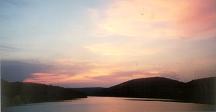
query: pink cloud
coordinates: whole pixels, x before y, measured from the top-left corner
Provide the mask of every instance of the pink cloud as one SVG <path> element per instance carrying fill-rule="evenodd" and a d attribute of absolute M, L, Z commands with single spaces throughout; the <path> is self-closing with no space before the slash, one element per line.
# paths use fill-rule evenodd
<path fill-rule="evenodd" d="M 216 30 L 216 1 L 214 0 L 204 0 L 206 1 L 200 0 L 191 0 L 187 1 L 184 1 L 188 3 L 187 11 L 182 14 L 182 17 L 179 17 L 178 26 L 181 29 L 183 29 L 181 33 L 185 36 L 190 38 L 191 37 L 210 37 L 215 36 Z"/>
<path fill-rule="evenodd" d="M 25 79 L 22 81 L 25 82 L 44 83 L 45 84 L 63 84 L 69 83 L 75 81 L 73 82 L 78 82 L 84 80 L 85 82 L 85 76 L 79 75 L 86 72 L 90 70 L 95 65 L 88 64 L 90 63 L 80 62 L 71 62 L 67 61 L 67 64 L 64 60 L 64 63 L 57 61 L 58 62 L 49 63 L 53 65 L 51 66 L 47 69 L 42 72 L 35 72 L 30 75 Z"/>
<path fill-rule="evenodd" d="M 69 76 L 70 75 L 61 74 L 57 74 L 43 73 L 33 73 L 32 75 L 23 81 L 24 82 L 40 83 L 47 84 L 54 84 L 64 82 L 64 80 L 68 78 Z"/>
<path fill-rule="evenodd" d="M 120 35 L 125 37 L 154 38 L 198 38 L 203 37 L 201 38 L 211 37 L 215 35 L 216 29 L 216 0 L 204 0 L 206 1 L 200 0 L 126 0 L 124 1 L 114 1 L 108 5 L 106 9 L 102 10 L 97 9 L 93 9 L 89 12 L 92 19 L 95 23 L 97 27 L 96 30 L 97 34 L 102 35 Z"/>

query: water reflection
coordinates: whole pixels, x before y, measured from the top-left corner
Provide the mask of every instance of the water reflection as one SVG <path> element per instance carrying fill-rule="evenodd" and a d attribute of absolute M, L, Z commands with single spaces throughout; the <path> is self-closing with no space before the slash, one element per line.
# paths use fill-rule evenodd
<path fill-rule="evenodd" d="M 212 110 L 213 112 L 214 106 L 212 105 L 197 104 L 189 103 L 169 102 L 157 101 L 140 101 L 130 100 L 130 98 L 126 98 L 106 97 L 88 97 L 90 98 L 86 98 L 74 100 L 69 100 L 61 102 L 51 102 L 45 103 L 27 104 L 27 105 L 11 107 L 5 110 L 7 112 L 138 112 L 143 111 L 141 112 L 158 111 L 201 111 Z"/>

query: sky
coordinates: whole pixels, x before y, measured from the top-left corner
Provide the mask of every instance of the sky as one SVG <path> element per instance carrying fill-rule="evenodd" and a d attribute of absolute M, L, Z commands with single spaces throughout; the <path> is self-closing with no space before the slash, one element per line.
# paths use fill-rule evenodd
<path fill-rule="evenodd" d="M 0 42 L 1 64 L 1 77 L 6 80 L 11 81 L 18 81 L 39 83 L 63 86 L 66 87 L 108 87 L 129 80 L 137 78 L 154 77 L 158 76 L 170 78 L 186 82 L 194 79 L 208 77 L 216 76 L 216 0 L 106 0 L 13 0 L 0 0 Z"/>

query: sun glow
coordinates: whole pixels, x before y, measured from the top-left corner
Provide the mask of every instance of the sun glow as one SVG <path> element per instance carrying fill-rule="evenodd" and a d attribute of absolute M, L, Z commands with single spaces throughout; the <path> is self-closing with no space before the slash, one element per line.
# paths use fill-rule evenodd
<path fill-rule="evenodd" d="M 19 74 L 16 76 L 25 82 L 82 86 L 88 85 L 93 86 L 99 84 L 106 86 L 132 79 L 137 78 L 155 76 L 171 77 L 176 79 L 185 80 L 193 79 L 197 77 L 211 76 L 211 74 L 215 74 L 216 58 L 215 60 L 216 51 L 215 37 L 216 31 L 216 0 L 200 0 L 126 0 L 104 1 L 99 2 L 93 0 L 93 2 L 73 1 L 55 1 L 51 4 L 47 2 L 35 1 L 22 1 L 27 4 L 15 7 L 16 4 L 9 6 L 7 0 L 2 7 L 5 11 L 0 22 L 3 27 L 2 32 L 3 38 L 1 38 L 0 49 L 6 60 L 15 60 L 27 62 L 28 63 L 8 64 L 14 68 L 7 73 Z M 21 70 L 14 69 L 15 65 L 20 65 L 16 68 L 24 68 Z M 13 79 L 13 75 L 6 75 L 9 77 Z M 8 7 L 14 7 L 9 10 Z"/>

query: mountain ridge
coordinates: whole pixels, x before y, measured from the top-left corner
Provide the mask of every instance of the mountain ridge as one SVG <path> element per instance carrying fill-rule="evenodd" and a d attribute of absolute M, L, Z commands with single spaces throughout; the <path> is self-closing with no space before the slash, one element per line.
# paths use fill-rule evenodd
<path fill-rule="evenodd" d="M 177 80 L 161 77 L 149 77 L 147 78 L 142 78 L 134 79 L 106 88 L 99 88 L 98 90 L 94 88 L 94 89 L 91 94 L 88 95 L 93 96 L 103 96 L 122 97 L 143 98 L 153 98 L 172 99 L 176 101 L 185 102 L 199 103 L 208 104 L 215 104 L 216 100 L 215 93 L 216 95 L 216 85 L 215 87 L 216 81 L 216 77 L 212 77 L 204 78 L 197 79 L 186 82 L 182 82 Z"/>
<path fill-rule="evenodd" d="M 67 90 L 72 92 L 77 91 L 77 94 L 67 94 L 68 96 L 72 95 L 73 96 L 64 98 L 62 92 L 61 92 L 55 97 L 59 97 L 59 99 L 57 98 L 51 98 L 56 96 L 50 93 L 51 97 L 48 97 L 52 99 L 51 100 L 52 101 L 71 98 L 81 98 L 89 96 L 96 96 L 121 97 L 144 98 L 148 98 L 167 99 L 171 99 L 175 101 L 186 102 L 196 103 L 211 104 L 215 104 L 216 100 L 215 93 L 216 95 L 216 77 L 212 77 L 204 78 L 197 79 L 186 82 L 182 82 L 177 80 L 172 79 L 163 77 L 150 77 L 146 78 L 140 78 L 129 80 L 113 86 L 106 88 L 100 87 L 96 87 L 74 88 L 67 88 L 56 86 L 48 85 L 33 83 L 11 82 L 6 82 L 2 80 L 3 88 L 2 87 L 3 94 L 1 95 L 5 95 L 4 90 L 5 92 L 5 88 L 4 85 L 12 84 L 13 85 L 17 85 L 9 88 L 15 88 L 15 90 L 9 92 L 13 94 L 14 95 L 29 95 L 25 93 L 20 93 L 17 91 L 21 91 L 20 87 L 25 88 L 29 91 L 28 88 L 36 85 L 37 86 L 41 86 L 44 88 L 40 88 L 37 91 L 41 92 L 41 89 L 43 90 L 43 93 L 50 90 L 45 90 L 48 88 L 54 88 L 61 91 Z M 24 103 L 31 103 L 32 101 L 25 101 L 24 99 Z M 23 100 L 22 97 L 21 98 L 18 102 L 21 101 L 22 104 L 23 102 L 20 100 Z M 30 89 L 30 93 L 35 90 Z M 35 94 L 33 94 L 33 100 Z M 39 101 L 34 101 L 32 102 L 37 102 Z M 18 99 L 15 96 L 16 100 Z M 50 100 L 45 100 L 45 101 L 49 101 Z"/>
<path fill-rule="evenodd" d="M 2 103 L 1 103 L 3 108 L 9 106 L 24 104 L 29 103 L 34 103 L 45 102 L 54 101 L 67 100 L 79 98 L 85 98 L 87 97 L 86 94 L 79 91 L 77 91 L 71 88 L 67 88 L 56 86 L 42 84 L 21 82 L 8 82 L 4 80 L 1 80 L 1 87 Z"/>

